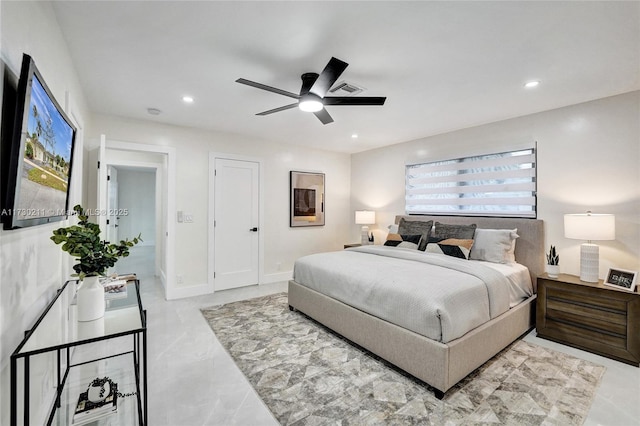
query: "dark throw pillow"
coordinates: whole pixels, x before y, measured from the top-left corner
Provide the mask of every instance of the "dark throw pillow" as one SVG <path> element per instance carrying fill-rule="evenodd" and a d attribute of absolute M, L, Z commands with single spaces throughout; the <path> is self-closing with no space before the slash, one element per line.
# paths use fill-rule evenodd
<path fill-rule="evenodd" d="M 421 234 L 415 235 L 404 235 L 391 233 L 388 234 L 386 242 L 383 244 L 386 246 L 406 248 L 413 249 L 418 249 L 422 236 Z"/>
<path fill-rule="evenodd" d="M 431 238 L 426 247 L 426 252 L 431 253 L 442 254 L 463 259 L 468 260 L 470 251 L 473 244 L 473 239 L 454 239 L 456 238 L 443 239 Z"/>
<path fill-rule="evenodd" d="M 402 217 L 399 222 L 398 229 L 398 233 L 402 235 L 418 235 L 418 234 L 422 236 L 422 240 L 418 246 L 418 250 L 424 251 L 428 240 L 431 235 L 431 230 L 433 226 L 433 221 L 416 221 L 406 220 Z"/>
<path fill-rule="evenodd" d="M 434 237 L 438 239 L 446 239 L 450 238 L 459 239 L 473 239 L 477 225 L 476 224 L 466 225 L 452 225 L 436 222 L 435 226 L 435 230 Z"/>

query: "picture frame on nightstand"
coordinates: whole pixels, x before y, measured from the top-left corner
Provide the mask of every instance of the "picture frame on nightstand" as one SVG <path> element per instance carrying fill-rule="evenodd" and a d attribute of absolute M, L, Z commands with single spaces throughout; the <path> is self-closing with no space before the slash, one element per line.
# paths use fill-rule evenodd
<path fill-rule="evenodd" d="M 632 271 L 614 268 L 609 268 L 604 284 L 610 286 L 625 290 L 627 291 L 634 292 L 635 290 L 637 278 L 637 271 Z"/>

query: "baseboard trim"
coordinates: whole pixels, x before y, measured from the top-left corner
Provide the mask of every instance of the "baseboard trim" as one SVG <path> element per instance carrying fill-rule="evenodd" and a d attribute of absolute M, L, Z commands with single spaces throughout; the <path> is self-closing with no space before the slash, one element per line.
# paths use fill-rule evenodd
<path fill-rule="evenodd" d="M 212 293 L 210 287 L 205 283 L 203 284 L 184 287 L 175 287 L 172 292 L 171 300 L 186 298 L 191 297 L 200 296 Z"/>
<path fill-rule="evenodd" d="M 279 282 L 284 281 L 288 281 L 292 279 L 293 279 L 293 271 L 284 271 L 286 272 L 282 272 L 273 274 L 266 274 L 263 276 L 263 280 L 260 284 L 267 284 Z"/>
<path fill-rule="evenodd" d="M 169 300 L 172 300 L 205 295 L 212 294 L 211 287 L 207 283 L 183 287 L 173 287 Z M 293 275 L 293 271 L 287 271 L 283 272 L 264 275 L 263 280 L 260 284 L 268 284 L 292 280 Z M 166 288 L 166 278 L 162 272 L 161 274 L 161 281 Z"/>

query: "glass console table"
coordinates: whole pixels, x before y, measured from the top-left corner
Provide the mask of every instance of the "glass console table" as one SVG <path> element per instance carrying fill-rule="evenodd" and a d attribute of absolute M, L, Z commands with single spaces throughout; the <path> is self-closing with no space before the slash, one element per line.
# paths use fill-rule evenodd
<path fill-rule="evenodd" d="M 117 391 L 125 396 L 118 397 L 116 412 L 95 421 L 90 425 L 147 425 L 147 366 L 146 313 L 140 299 L 140 280 L 134 279 L 127 282 L 126 297 L 108 299 L 104 317 L 94 321 L 78 322 L 75 317 L 76 308 L 74 299 L 76 280 L 68 281 L 56 292 L 55 296 L 11 356 L 10 367 L 11 413 L 11 426 L 35 424 L 71 425 L 79 394 L 87 389 L 90 382 L 97 377 L 108 377 L 119 385 Z M 49 411 L 41 406 L 53 402 Z M 68 330 L 63 326 L 68 323 Z"/>

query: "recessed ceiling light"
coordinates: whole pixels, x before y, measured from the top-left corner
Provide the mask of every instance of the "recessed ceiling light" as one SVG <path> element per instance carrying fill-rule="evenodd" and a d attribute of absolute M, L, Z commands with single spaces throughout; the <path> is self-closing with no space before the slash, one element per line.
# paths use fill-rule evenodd
<path fill-rule="evenodd" d="M 524 87 L 527 88 L 532 88 L 537 87 L 540 83 L 540 81 L 536 80 L 534 81 L 530 81 L 524 84 Z"/>
<path fill-rule="evenodd" d="M 351 136 L 351 138 L 356 139 L 358 138 L 358 134 L 357 133 L 353 133 Z"/>
<path fill-rule="evenodd" d="M 182 99 L 185 103 L 192 103 L 194 102 L 194 98 L 190 96 L 183 96 Z"/>

